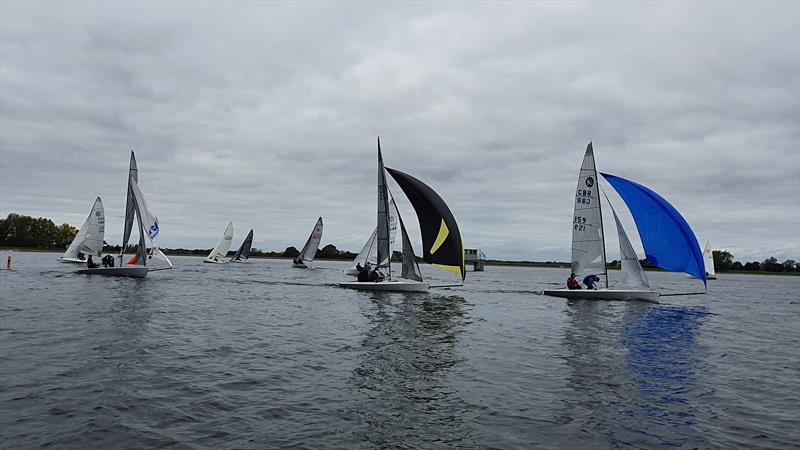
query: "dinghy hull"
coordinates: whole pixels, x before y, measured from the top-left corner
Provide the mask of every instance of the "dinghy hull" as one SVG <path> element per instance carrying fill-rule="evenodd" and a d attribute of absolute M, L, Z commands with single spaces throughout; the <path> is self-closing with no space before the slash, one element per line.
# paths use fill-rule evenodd
<path fill-rule="evenodd" d="M 589 290 L 580 290 L 558 289 L 556 290 L 544 290 L 543 294 L 549 296 L 565 298 L 572 300 L 589 300 L 612 301 L 619 300 L 624 301 L 628 300 L 635 301 L 643 301 L 647 302 L 658 303 L 659 293 L 654 291 L 642 290 L 609 289 Z"/>
<path fill-rule="evenodd" d="M 89 275 L 115 276 L 118 277 L 129 277 L 144 278 L 148 275 L 149 268 L 145 266 L 136 266 L 134 267 L 107 267 L 89 268 L 78 270 L 78 274 Z"/>
<path fill-rule="evenodd" d="M 299 263 L 293 263 L 292 266 L 294 268 L 302 268 L 306 269 L 311 267 L 303 263 L 297 264 Z"/>
<path fill-rule="evenodd" d="M 204 263 L 217 264 L 225 264 L 229 262 L 230 261 L 220 260 L 216 260 L 204 259 L 203 261 Z"/>
<path fill-rule="evenodd" d="M 234 259 L 229 262 L 235 263 L 239 263 L 242 264 L 249 263 L 249 261 L 248 260 Z"/>
<path fill-rule="evenodd" d="M 391 281 L 369 282 L 345 282 L 337 284 L 341 287 L 358 290 L 371 291 L 398 292 L 429 292 L 429 283 L 410 280 L 393 280 Z"/>

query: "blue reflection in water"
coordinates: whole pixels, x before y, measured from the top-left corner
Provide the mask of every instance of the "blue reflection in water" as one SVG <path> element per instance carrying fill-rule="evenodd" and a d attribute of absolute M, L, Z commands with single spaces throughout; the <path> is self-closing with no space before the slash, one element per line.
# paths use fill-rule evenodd
<path fill-rule="evenodd" d="M 642 307 L 632 307 L 626 314 L 621 340 L 622 346 L 628 350 L 627 369 L 633 385 L 639 391 L 631 394 L 632 402 L 630 414 L 644 414 L 647 418 L 647 426 L 631 430 L 649 437 L 662 446 L 677 447 L 703 445 L 696 441 L 697 409 L 692 403 L 692 398 L 712 394 L 712 390 L 703 387 L 695 377 L 707 360 L 703 356 L 704 349 L 697 344 L 696 339 L 704 318 L 710 314 L 705 307 L 648 306 Z M 617 440 L 615 446 L 626 446 L 631 443 Z M 663 435 L 665 429 L 675 433 L 667 436 Z"/>

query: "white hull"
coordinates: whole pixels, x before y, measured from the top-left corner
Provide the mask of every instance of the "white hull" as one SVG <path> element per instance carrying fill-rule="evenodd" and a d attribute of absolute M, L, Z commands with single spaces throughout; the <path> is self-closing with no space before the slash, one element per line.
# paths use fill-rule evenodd
<path fill-rule="evenodd" d="M 73 263 L 82 264 L 86 265 L 87 261 L 86 259 L 83 260 L 75 258 L 69 258 L 64 257 L 60 258 L 60 261 L 64 263 Z"/>
<path fill-rule="evenodd" d="M 636 300 L 657 303 L 660 296 L 658 292 L 645 290 L 606 289 L 592 290 L 580 290 L 558 289 L 556 290 L 544 290 L 542 294 L 550 296 L 565 298 L 573 300 L 601 300 L 605 301 L 618 300 Z"/>
<path fill-rule="evenodd" d="M 410 280 L 392 280 L 390 281 L 368 282 L 345 282 L 337 284 L 341 287 L 359 290 L 372 291 L 410 292 L 429 292 L 429 283 Z"/>
<path fill-rule="evenodd" d="M 311 266 L 309 266 L 304 263 L 293 263 L 292 266 L 294 268 L 311 268 Z"/>
<path fill-rule="evenodd" d="M 717 280 L 717 276 L 715 275 L 707 275 L 706 278 L 708 280 Z M 685 274 L 685 278 L 690 279 L 698 279 L 695 277 L 687 274 L 686 276 Z"/>
<path fill-rule="evenodd" d="M 240 259 L 233 259 L 228 262 L 236 263 L 240 263 L 244 264 L 245 263 L 249 263 L 249 261 L 245 259 L 244 260 Z"/>
<path fill-rule="evenodd" d="M 225 264 L 229 262 L 228 260 L 218 260 L 208 259 L 204 259 L 203 261 L 204 263 L 217 264 Z"/>
<path fill-rule="evenodd" d="M 149 268 L 145 266 L 128 266 L 126 267 L 112 267 L 106 268 L 102 267 L 96 268 L 89 268 L 78 270 L 78 274 L 91 275 L 115 276 L 122 277 L 133 277 L 142 278 L 146 277 L 149 270 Z"/>

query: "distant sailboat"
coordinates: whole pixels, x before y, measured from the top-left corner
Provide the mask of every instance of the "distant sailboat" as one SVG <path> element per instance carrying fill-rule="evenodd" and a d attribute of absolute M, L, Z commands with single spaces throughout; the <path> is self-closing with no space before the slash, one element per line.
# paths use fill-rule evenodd
<path fill-rule="evenodd" d="M 204 263 L 223 264 L 228 263 L 227 254 L 231 246 L 234 230 L 232 222 L 229 222 L 221 238 L 209 254 L 206 259 L 203 260 Z"/>
<path fill-rule="evenodd" d="M 102 267 L 81 269 L 77 273 L 91 275 L 119 276 L 132 277 L 146 277 L 149 270 L 147 266 L 148 259 L 154 257 L 163 260 L 169 267 L 156 270 L 172 269 L 172 265 L 168 258 L 159 249 L 154 242 L 160 231 L 158 219 L 148 210 L 144 197 L 138 185 L 138 170 L 133 150 L 130 159 L 123 240 L 119 257 L 119 267 Z M 128 265 L 124 265 L 124 252 L 131 236 L 135 219 L 139 233 L 139 241 L 136 255 L 130 260 Z M 152 246 L 149 258 L 147 253 L 147 245 L 148 241 Z"/>
<path fill-rule="evenodd" d="M 344 271 L 346 275 L 357 276 L 359 272 L 357 268 L 359 265 L 363 267 L 367 265 L 373 266 L 377 265 L 377 226 L 356 257 L 352 262 L 350 267 Z M 394 199 L 391 198 L 389 206 L 389 235 L 390 249 L 394 246 L 398 220 L 398 211 Z"/>
<path fill-rule="evenodd" d="M 86 255 L 92 255 L 96 258 L 101 257 L 104 240 L 104 228 L 105 224 L 103 203 L 98 195 L 89 214 L 77 234 L 61 259 L 62 262 L 86 264 Z"/>
<path fill-rule="evenodd" d="M 239 248 L 236 252 L 231 259 L 231 262 L 240 263 L 247 263 L 250 254 L 253 238 L 253 230 L 251 229 Z"/>
<path fill-rule="evenodd" d="M 571 290 L 567 289 L 545 290 L 545 295 L 574 299 L 617 300 L 639 300 L 658 302 L 659 292 L 650 287 L 634 250 L 612 206 L 620 244 L 622 283 L 626 289 L 609 289 L 604 239 L 600 191 L 592 146 L 589 142 L 579 174 L 573 220 L 572 253 L 572 272 L 580 278 L 589 275 L 605 276 L 605 286 L 597 290 Z M 640 184 L 609 174 L 601 174 L 620 195 L 630 210 L 638 229 L 648 260 L 653 264 L 666 270 L 687 272 L 705 281 L 702 256 L 694 234 L 689 226 L 677 210 L 658 194 Z"/>
<path fill-rule="evenodd" d="M 307 241 L 297 257 L 293 261 L 292 267 L 299 268 L 310 268 L 309 263 L 313 262 L 314 259 L 320 244 L 323 231 L 323 222 L 321 217 L 319 217 Z"/>
<path fill-rule="evenodd" d="M 465 277 L 464 251 L 459 229 L 451 212 L 439 195 L 423 182 L 405 173 L 384 167 L 379 140 L 378 141 L 378 198 L 376 240 L 376 267 L 384 272 L 385 276 L 383 280 L 374 282 L 342 282 L 338 286 L 361 290 L 411 292 L 427 292 L 431 286 L 421 276 L 411 243 L 401 216 L 397 216 L 400 227 L 402 240 L 402 266 L 400 278 L 392 278 L 391 264 L 390 227 L 390 195 L 386 181 L 385 172 L 389 173 L 405 193 L 415 210 L 419 221 L 423 244 L 423 260 L 442 269 L 452 272 L 460 276 L 462 283 Z"/>
<path fill-rule="evenodd" d="M 710 242 L 707 243 L 703 250 L 703 256 L 705 268 L 706 278 L 708 280 L 716 280 L 717 278 L 715 271 L 715 268 L 713 256 L 713 252 L 710 248 Z M 694 276 L 686 274 L 687 278 L 695 278 Z"/>

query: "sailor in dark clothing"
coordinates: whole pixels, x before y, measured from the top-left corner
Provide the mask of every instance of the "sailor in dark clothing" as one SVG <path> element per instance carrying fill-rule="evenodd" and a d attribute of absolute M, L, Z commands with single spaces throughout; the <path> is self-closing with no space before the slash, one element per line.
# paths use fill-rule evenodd
<path fill-rule="evenodd" d="M 105 255 L 101 260 L 103 267 L 114 267 L 114 260 L 113 256 L 109 255 Z"/>
<path fill-rule="evenodd" d="M 359 264 L 361 263 L 357 263 L 356 267 L 356 271 L 358 272 L 362 272 L 360 271 L 364 268 Z"/>
<path fill-rule="evenodd" d="M 100 266 L 94 262 L 92 258 L 92 255 L 88 255 L 87 264 L 87 268 L 97 268 Z"/>
<path fill-rule="evenodd" d="M 583 282 L 587 287 L 587 289 L 592 290 L 596 290 L 597 288 L 594 284 L 600 281 L 600 278 L 596 275 L 591 274 L 584 278 Z"/>
<path fill-rule="evenodd" d="M 370 281 L 369 279 L 370 275 L 370 271 L 369 271 L 368 267 L 361 267 L 358 274 L 358 282 L 366 282 Z"/>

